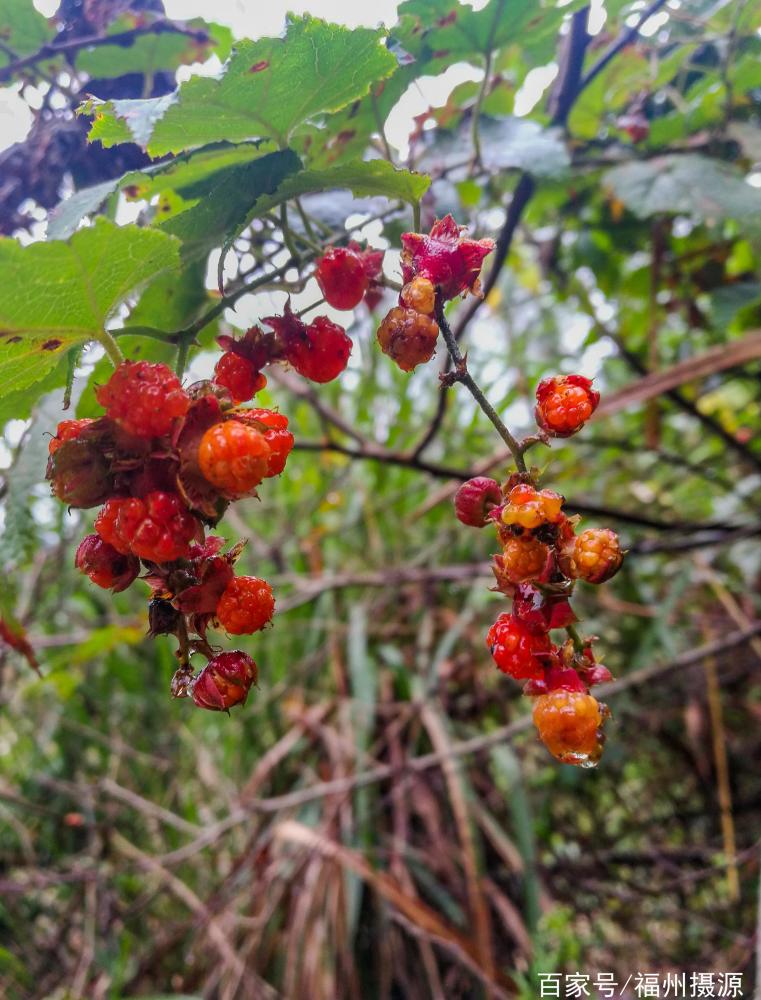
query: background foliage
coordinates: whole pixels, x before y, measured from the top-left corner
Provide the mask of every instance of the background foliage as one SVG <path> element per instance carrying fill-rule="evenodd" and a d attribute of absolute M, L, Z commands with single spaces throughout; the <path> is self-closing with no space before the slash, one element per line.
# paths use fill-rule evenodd
<path fill-rule="evenodd" d="M 612 971 L 622 984 L 635 971 L 741 971 L 752 990 L 761 780 L 758 773 L 759 549 L 759 425 L 761 149 L 761 10 L 752 2 L 620 3 L 595 7 L 489 0 L 478 9 L 448 0 L 405 0 L 389 30 L 347 29 L 306 16 L 291 18 L 283 38 L 237 41 L 215 24 L 168 22 L 158 2 L 64 4 L 47 20 L 26 0 L 6 0 L 1 17 L 0 78 L 40 104 L 28 140 L 0 154 L 0 363 L 2 616 L 25 627 L 43 668 L 39 678 L 15 652 L 0 650 L 3 710 L 0 720 L 0 992 L 9 997 L 183 995 L 218 997 L 407 997 L 536 996 L 538 972 Z M 473 370 L 510 426 L 529 430 L 533 386 L 546 373 L 577 370 L 596 377 L 605 402 L 580 437 L 531 454 L 588 524 L 616 524 L 631 551 L 622 573 L 607 587 L 579 595 L 585 630 L 599 635 L 614 681 L 609 745 L 598 772 L 580 772 L 551 762 L 531 733 L 518 688 L 493 670 L 482 638 L 501 601 L 488 591 L 490 543 L 452 518 L 450 499 L 459 481 L 476 471 L 507 469 L 506 454 L 467 395 L 439 389 L 436 362 L 406 377 L 381 356 L 373 337 L 379 317 L 356 312 L 352 365 L 340 382 L 315 390 L 290 372 L 277 375 L 261 398 L 288 413 L 298 442 L 285 475 L 223 522 L 223 535 L 250 539 L 242 565 L 271 580 L 279 596 L 275 627 L 243 646 L 259 661 L 262 686 L 244 710 L 225 718 L 167 700 L 172 652 L 162 641 L 145 642 L 145 613 L 136 594 L 104 595 L 73 570 L 73 550 L 89 519 L 52 503 L 42 482 L 49 434 L 67 397 L 78 416 L 94 413 L 93 385 L 106 378 L 114 337 L 127 356 L 173 361 L 179 351 L 196 377 L 209 373 L 214 335 L 276 311 L 290 291 L 301 306 L 316 298 L 308 276 L 315 243 L 357 236 L 387 248 L 386 274 L 396 277 L 399 233 L 451 211 L 477 235 L 501 235 L 485 305 L 467 301 L 451 311 Z M 484 72 L 416 119 L 407 151 L 393 149 L 383 128 L 401 97 L 420 81 L 464 62 Z M 175 89 L 174 71 L 216 54 L 226 65 L 216 77 L 195 75 Z M 532 71 L 556 62 L 559 72 L 527 116 Z"/>

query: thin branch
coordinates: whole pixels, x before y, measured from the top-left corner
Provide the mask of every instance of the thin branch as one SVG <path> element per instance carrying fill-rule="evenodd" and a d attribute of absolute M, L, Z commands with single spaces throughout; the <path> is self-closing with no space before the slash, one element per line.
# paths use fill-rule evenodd
<path fill-rule="evenodd" d="M 580 91 L 584 89 L 603 71 L 619 52 L 635 41 L 643 25 L 666 4 L 666 0 L 654 0 L 642 13 L 634 25 L 626 29 L 587 72 L 580 80 Z"/>
<path fill-rule="evenodd" d="M 107 45 L 130 46 L 137 37 L 153 34 L 173 33 L 185 35 L 198 42 L 209 42 L 209 36 L 206 31 L 190 28 L 169 20 L 162 19 L 121 32 L 72 38 L 64 41 L 46 44 L 33 53 L 16 59 L 0 69 L 0 83 L 9 80 L 20 71 L 30 66 L 84 49 Z"/>
<path fill-rule="evenodd" d="M 468 370 L 466 357 L 461 353 L 455 337 L 444 315 L 443 304 L 439 301 L 436 308 L 436 318 L 454 366 L 454 370 L 450 375 L 445 377 L 445 384 L 459 382 L 467 388 L 481 409 L 491 422 L 512 454 L 519 472 L 526 473 L 526 468 L 524 457 L 525 445 L 517 440 L 508 429 L 494 409 L 477 383 Z"/>
<path fill-rule="evenodd" d="M 508 460 L 510 453 L 501 449 L 472 469 L 464 469 L 432 462 L 419 458 L 415 454 L 387 450 L 375 444 L 367 443 L 362 447 L 351 447 L 334 440 L 317 441 L 298 438 L 293 449 L 307 451 L 328 451 L 342 454 L 352 459 L 374 461 L 424 472 L 434 477 L 451 481 L 451 486 L 435 496 L 430 504 L 426 504 L 426 510 L 447 499 L 454 493 L 460 483 L 475 476 L 484 474 Z M 645 528 L 672 533 L 725 533 L 720 537 L 735 540 L 760 532 L 761 526 L 727 524 L 720 522 L 706 522 L 702 523 L 665 521 L 635 512 L 628 512 L 571 498 L 566 501 L 566 509 L 571 512 L 607 520 L 613 520 Z M 672 550 L 683 543 L 678 539 L 667 542 L 667 550 Z M 648 553 L 663 550 L 655 540 L 647 550 Z M 705 537 L 699 544 L 711 544 L 715 539 Z"/>

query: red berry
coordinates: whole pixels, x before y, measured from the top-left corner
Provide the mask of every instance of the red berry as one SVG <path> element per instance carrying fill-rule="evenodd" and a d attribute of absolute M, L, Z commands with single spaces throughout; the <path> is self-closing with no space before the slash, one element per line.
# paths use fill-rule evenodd
<path fill-rule="evenodd" d="M 501 566 L 502 572 L 510 582 L 515 583 L 538 579 L 545 569 L 549 552 L 548 547 L 537 539 L 529 535 L 525 535 L 518 537 L 513 537 L 507 540 L 503 550 Z"/>
<path fill-rule="evenodd" d="M 543 678 L 545 669 L 545 661 L 551 652 L 551 642 L 547 635 L 532 632 L 525 624 L 506 613 L 502 613 L 487 633 L 486 642 L 499 669 L 516 679 Z"/>
<path fill-rule="evenodd" d="M 271 586 L 265 580 L 253 577 L 242 576 L 232 579 L 221 596 L 216 609 L 216 616 L 220 624 L 228 633 L 236 635 L 253 633 L 263 628 L 273 617 L 275 602 Z"/>
<path fill-rule="evenodd" d="M 498 483 L 491 478 L 479 476 L 472 478 L 461 485 L 454 496 L 455 514 L 459 521 L 469 526 L 480 528 L 485 526 L 489 522 L 488 512 L 501 504 L 502 496 Z"/>
<path fill-rule="evenodd" d="M 563 548 L 559 556 L 559 564 L 562 571 L 572 579 L 581 579 L 594 584 L 600 584 L 613 577 L 622 565 L 624 555 L 617 534 L 609 529 L 587 529 L 574 538 L 572 542 Z"/>
<path fill-rule="evenodd" d="M 266 409 L 252 409 L 247 412 L 246 416 L 263 424 L 268 428 L 262 433 L 270 448 L 266 479 L 278 475 L 284 470 L 287 459 L 294 445 L 294 436 L 288 429 L 288 419 L 284 414 Z"/>
<path fill-rule="evenodd" d="M 339 310 L 350 310 L 359 305 L 368 288 L 369 278 L 362 257 L 351 248 L 333 247 L 328 249 L 318 263 L 315 275 L 318 284 L 328 304 Z"/>
<path fill-rule="evenodd" d="M 251 492 L 267 475 L 270 456 L 270 448 L 263 434 L 258 430 L 240 421 L 232 420 L 214 425 L 206 431 L 201 440 L 198 452 L 198 461 L 203 476 L 220 491 L 233 496 L 243 496 Z"/>
<path fill-rule="evenodd" d="M 343 328 L 323 315 L 313 320 L 308 327 L 301 324 L 302 329 L 288 332 L 285 341 L 285 358 L 301 375 L 317 383 L 325 383 L 333 380 L 346 368 L 353 344 Z"/>
<path fill-rule="evenodd" d="M 536 388 L 537 405 L 535 411 L 535 416 L 539 427 L 554 437 L 568 437 L 580 430 L 593 413 L 600 401 L 600 394 L 591 388 L 592 380 L 580 375 L 545 377 Z"/>
<path fill-rule="evenodd" d="M 494 249 L 494 241 L 488 238 L 476 241 L 462 237 L 463 227 L 458 226 L 450 214 L 443 219 L 435 222 L 429 234 L 409 233 L 402 234 L 402 274 L 405 285 L 418 275 L 426 278 L 437 287 L 443 299 L 450 299 L 468 290 L 479 295 L 479 276 L 484 258 Z"/>
<path fill-rule="evenodd" d="M 78 547 L 75 557 L 75 566 L 99 587 L 117 592 L 121 592 L 130 586 L 139 574 L 140 566 L 138 559 L 131 555 L 122 554 L 97 534 L 92 534 L 85 537 Z"/>
<path fill-rule="evenodd" d="M 115 371 L 107 384 L 96 389 L 96 399 L 106 410 L 109 417 L 118 423 L 125 431 L 136 436 L 147 437 L 163 436 L 169 433 L 177 419 L 184 417 L 189 407 L 190 402 L 177 377 L 166 365 L 141 361 L 137 362 L 123 362 Z"/>
<path fill-rule="evenodd" d="M 95 528 L 100 536 L 122 554 L 130 553 L 148 561 L 164 563 L 187 557 L 190 551 L 190 543 L 199 534 L 199 525 L 177 494 L 155 490 L 142 498 L 113 498 L 107 501 L 95 521 Z"/>
<path fill-rule="evenodd" d="M 414 310 L 398 306 L 391 309 L 382 322 L 376 335 L 382 351 L 394 360 L 403 371 L 410 372 L 419 364 L 427 362 L 433 357 L 439 332 L 438 326 L 432 318 Z"/>
<path fill-rule="evenodd" d="M 537 698 L 533 710 L 533 719 L 541 739 L 551 754 L 564 763 L 594 768 L 600 758 L 603 742 L 602 727 L 608 712 L 592 695 L 575 690 L 558 689 Z"/>
<path fill-rule="evenodd" d="M 400 302 L 402 306 L 430 316 L 435 311 L 436 291 L 432 281 L 422 276 L 417 276 L 402 288 L 400 295 Z"/>
<path fill-rule="evenodd" d="M 258 671 L 256 664 L 247 654 L 239 651 L 231 651 L 219 654 L 211 659 L 198 675 L 193 684 L 191 691 L 192 697 L 196 706 L 210 710 L 225 711 L 237 704 L 245 703 L 250 687 L 257 682 Z"/>
<path fill-rule="evenodd" d="M 215 366 L 214 382 L 228 389 L 234 403 L 241 403 L 249 400 L 260 391 L 266 387 L 267 379 L 255 366 L 251 361 L 233 352 L 224 352 Z"/>
<path fill-rule="evenodd" d="M 61 446 L 65 442 L 78 438 L 84 429 L 95 422 L 93 419 L 76 419 L 72 420 L 66 420 L 59 422 L 55 437 L 51 438 L 48 446 L 50 455 L 54 454 Z"/>

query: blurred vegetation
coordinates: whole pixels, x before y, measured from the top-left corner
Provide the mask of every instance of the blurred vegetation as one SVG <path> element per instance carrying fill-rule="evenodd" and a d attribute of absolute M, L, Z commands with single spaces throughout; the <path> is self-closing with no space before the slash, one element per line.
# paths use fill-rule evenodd
<path fill-rule="evenodd" d="M 249 540 L 240 567 L 270 580 L 279 600 L 274 627 L 241 643 L 260 667 L 260 685 L 243 710 L 219 716 L 167 697 L 175 662 L 169 641 L 149 641 L 141 584 L 112 597 L 74 571 L 73 551 L 92 518 L 51 501 L 43 480 L 49 431 L 62 416 L 62 390 L 72 370 L 76 412 L 90 413 L 93 386 L 107 368 L 97 348 L 58 357 L 27 388 L 0 396 L 1 614 L 24 627 L 42 666 L 40 677 L 10 648 L 0 647 L 0 993 L 10 998 L 167 996 L 328 998 L 537 997 L 539 972 L 612 972 L 621 984 L 637 971 L 741 971 L 747 996 L 753 988 L 761 783 L 759 772 L 760 406 L 761 71 L 758 3 L 692 0 L 660 6 L 639 35 L 644 6 L 607 0 L 605 24 L 574 55 L 570 22 L 583 23 L 586 7 L 491 0 L 480 13 L 442 0 L 406 0 L 387 43 L 401 61 L 381 91 L 322 120 L 315 164 L 356 120 L 355 153 L 383 150 L 378 124 L 416 79 L 464 61 L 487 71 L 487 86 L 465 83 L 418 121 L 404 165 L 434 177 L 422 204 L 423 226 L 450 210 L 478 236 L 499 234 L 525 169 L 535 185 L 493 289 L 463 334 L 471 369 L 509 426 L 529 433 L 534 386 L 545 374 L 578 370 L 595 378 L 604 398 L 601 414 L 578 437 L 530 454 L 587 524 L 616 527 L 630 552 L 621 573 L 605 587 L 579 589 L 576 607 L 616 679 L 606 697 L 613 712 L 604 760 L 594 773 L 555 764 L 535 738 L 518 686 L 494 669 L 483 638 L 505 599 L 489 591 L 492 536 L 465 529 L 452 515 L 451 494 L 474 471 L 509 469 L 493 430 L 460 387 L 440 390 L 441 355 L 408 377 L 381 355 L 373 338 L 380 314 L 356 313 L 352 362 L 343 379 L 314 391 L 290 373 L 276 374 L 258 399 L 287 413 L 298 442 L 285 474 L 226 516 L 219 533 Z M 12 67 L 53 38 L 26 0 L 9 0 L 10 36 L 0 55 L 0 78 L 44 95 L 34 128 L 53 142 L 82 96 L 153 98 L 171 89 L 175 67 L 230 48 L 226 32 L 194 23 L 208 41 L 161 33 L 162 47 L 114 46 L 110 61 L 78 50 Z M 199 290 L 197 257 L 182 274 L 158 279 L 122 310 L 127 324 L 179 329 L 203 316 L 217 293 Z M 303 200 L 311 215 L 393 249 L 411 222 L 410 208 L 385 199 L 315 193 Z M 108 181 L 149 161 L 135 144 L 84 146 L 85 121 L 77 118 L 84 183 L 63 163 L 56 194 Z M 1 204 L 12 240 L 42 239 L 48 208 L 31 171 L 19 169 L 16 195 Z M 59 42 L 142 25 L 160 4 L 103 4 L 96 24 L 61 5 Z M 214 333 L 272 312 L 273 295 L 246 297 L 203 330 L 190 372 L 208 375 Z M 528 72 L 558 58 L 560 74 L 527 117 L 513 114 Z M 258 238 L 255 225 L 227 249 L 228 289 L 238 282 Z M 569 59 L 580 57 L 571 114 L 557 116 Z M 153 339 L 124 337 L 125 351 L 159 359 L 167 347 Z M 126 196 L 111 194 L 81 211 L 115 216 Z M 0 345 L 0 371 L 11 382 L 23 363 Z M 30 164 L 32 138 L 4 154 L 6 164 Z M 677 367 L 670 382 L 654 385 L 647 372 Z M 473 163 L 474 118 L 480 122 L 481 164 Z"/>

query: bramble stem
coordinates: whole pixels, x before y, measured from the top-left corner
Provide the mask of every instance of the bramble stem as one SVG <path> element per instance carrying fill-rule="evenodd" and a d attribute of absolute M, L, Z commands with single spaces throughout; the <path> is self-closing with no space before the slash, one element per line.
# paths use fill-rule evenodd
<path fill-rule="evenodd" d="M 508 447 L 514 458 L 517 470 L 524 474 L 527 470 L 524 457 L 524 447 L 511 433 L 492 406 L 468 370 L 466 358 L 461 352 L 457 342 L 444 314 L 443 303 L 437 300 L 436 311 L 436 319 L 454 365 L 454 370 L 448 377 L 452 382 L 458 381 L 466 387 L 495 428 L 502 439 Z"/>
<path fill-rule="evenodd" d="M 109 359 L 116 369 L 125 359 L 122 352 L 112 334 L 104 329 L 98 337 L 98 341 L 103 347 Z"/>
<path fill-rule="evenodd" d="M 566 632 L 573 642 L 575 652 L 582 653 L 584 649 L 584 642 L 574 625 L 568 625 L 566 628 Z"/>

